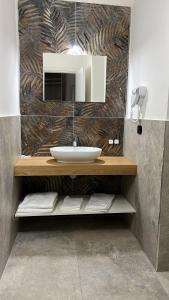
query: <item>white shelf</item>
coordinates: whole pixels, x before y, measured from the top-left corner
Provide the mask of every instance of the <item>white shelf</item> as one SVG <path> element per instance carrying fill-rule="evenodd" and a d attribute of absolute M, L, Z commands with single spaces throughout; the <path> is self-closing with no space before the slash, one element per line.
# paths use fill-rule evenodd
<path fill-rule="evenodd" d="M 86 204 L 88 203 L 89 199 L 89 197 L 84 197 L 83 203 L 81 208 L 79 211 L 73 212 L 65 212 L 60 209 L 62 204 L 63 198 L 63 197 L 58 200 L 60 201 L 58 201 L 54 211 L 51 213 L 42 214 L 36 213 L 31 213 L 21 214 L 16 212 L 15 217 L 19 218 L 21 217 L 48 216 L 54 216 L 73 215 L 90 215 L 95 214 L 93 215 L 110 214 L 132 214 L 136 212 L 136 211 L 132 206 L 127 200 L 127 199 L 122 196 L 122 195 L 117 195 L 114 200 L 111 207 L 108 211 L 104 212 L 93 212 L 85 211 Z"/>

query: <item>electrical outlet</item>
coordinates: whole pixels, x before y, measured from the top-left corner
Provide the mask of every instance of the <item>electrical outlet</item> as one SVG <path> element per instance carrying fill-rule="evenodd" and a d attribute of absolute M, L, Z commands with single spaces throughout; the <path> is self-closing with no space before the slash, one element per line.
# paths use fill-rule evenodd
<path fill-rule="evenodd" d="M 109 145 L 113 145 L 114 144 L 114 140 L 112 139 L 109 140 Z"/>
<path fill-rule="evenodd" d="M 115 139 L 114 140 L 114 145 L 119 145 L 120 143 L 119 139 L 117 138 Z"/>

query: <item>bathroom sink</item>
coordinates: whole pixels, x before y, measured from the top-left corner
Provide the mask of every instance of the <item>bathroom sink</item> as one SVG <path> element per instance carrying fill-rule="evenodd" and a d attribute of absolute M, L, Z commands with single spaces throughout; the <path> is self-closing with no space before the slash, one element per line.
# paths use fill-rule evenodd
<path fill-rule="evenodd" d="M 59 162 L 64 163 L 91 163 L 95 161 L 101 154 L 102 150 L 101 148 L 91 147 L 82 147 L 76 146 L 78 147 L 70 146 L 65 146 L 63 147 L 56 147 L 50 148 L 50 152 L 53 157 Z"/>

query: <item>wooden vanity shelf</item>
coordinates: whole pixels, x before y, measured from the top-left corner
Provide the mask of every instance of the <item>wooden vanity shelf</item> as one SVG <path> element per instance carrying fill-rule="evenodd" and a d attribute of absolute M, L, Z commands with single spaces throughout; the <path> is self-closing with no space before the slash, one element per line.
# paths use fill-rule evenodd
<path fill-rule="evenodd" d="M 115 214 L 134 214 L 136 211 L 132 206 L 127 200 L 126 198 L 125 198 L 121 195 L 116 195 L 114 202 L 113 202 L 111 207 L 108 211 L 104 212 L 95 212 L 85 211 L 85 207 L 88 201 L 89 201 L 89 197 L 84 197 L 83 203 L 80 210 L 76 212 L 64 212 L 60 209 L 63 201 L 63 197 L 60 197 L 59 201 L 58 201 L 56 206 L 53 212 L 51 213 L 42 214 L 34 213 L 30 213 L 22 214 L 22 215 L 16 212 L 15 217 L 19 218 L 26 217 L 33 217 L 44 216 L 42 217 L 49 216 L 55 216 L 74 215 L 96 215 L 100 214 L 98 215 L 108 214 L 106 215 Z"/>
<path fill-rule="evenodd" d="M 96 162 L 87 164 L 77 164 L 59 163 L 54 159 L 50 156 L 46 157 L 36 157 L 22 158 L 18 158 L 15 164 L 14 170 L 15 176 L 54 176 L 77 175 L 127 175 L 125 176 L 133 175 L 133 176 L 137 174 L 137 166 L 134 162 L 130 160 L 125 157 L 113 157 L 103 156 L 96 160 Z"/>

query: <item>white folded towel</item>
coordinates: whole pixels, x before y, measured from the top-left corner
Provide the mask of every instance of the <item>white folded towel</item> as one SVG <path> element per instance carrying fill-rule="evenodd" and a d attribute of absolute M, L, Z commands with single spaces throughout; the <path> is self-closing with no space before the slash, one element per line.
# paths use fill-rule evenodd
<path fill-rule="evenodd" d="M 56 202 L 58 198 L 58 194 L 56 193 L 50 192 L 48 193 L 44 193 L 28 194 L 20 204 L 18 208 L 18 212 L 22 212 L 24 211 L 28 212 L 33 211 L 38 212 L 35 210 L 50 210 L 50 213 L 54 209 Z"/>
<path fill-rule="evenodd" d="M 66 196 L 64 199 L 62 204 L 60 208 L 63 211 L 68 211 L 70 212 L 79 211 L 81 207 L 83 200 L 83 198 L 82 197 L 74 196 Z"/>
<path fill-rule="evenodd" d="M 43 214 L 52 213 L 54 209 L 55 208 L 49 209 L 24 209 L 21 208 L 17 210 L 17 215 L 18 213 L 22 215 L 31 214 L 31 213 L 34 214 L 34 213 L 37 214 Z"/>
<path fill-rule="evenodd" d="M 90 198 L 85 208 L 85 211 L 98 212 L 105 212 L 110 209 L 110 208 L 112 204 L 113 199 L 114 201 L 115 195 L 113 194 L 108 194 L 98 193 L 94 193 Z"/>

